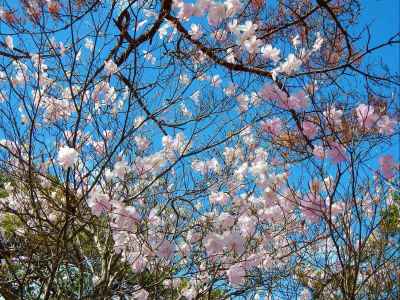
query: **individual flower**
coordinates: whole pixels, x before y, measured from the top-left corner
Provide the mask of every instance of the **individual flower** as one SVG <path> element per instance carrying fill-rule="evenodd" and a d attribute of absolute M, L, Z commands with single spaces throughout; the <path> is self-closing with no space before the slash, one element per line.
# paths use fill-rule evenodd
<path fill-rule="evenodd" d="M 296 36 L 292 38 L 291 42 L 294 47 L 297 48 L 299 45 L 300 47 L 301 42 L 300 37 L 298 34 Z"/>
<path fill-rule="evenodd" d="M 54 0 L 47 0 L 48 9 L 51 14 L 56 17 L 59 15 L 59 11 L 61 7 L 60 3 L 58 1 Z"/>
<path fill-rule="evenodd" d="M 242 265 L 238 264 L 234 264 L 236 265 L 232 265 L 227 271 L 228 280 L 232 285 L 236 286 L 241 284 L 244 283 L 245 279 L 245 274 L 246 276 L 245 270 Z"/>
<path fill-rule="evenodd" d="M 119 230 L 132 231 L 137 223 L 141 220 L 140 216 L 135 207 L 131 206 L 126 206 L 122 203 L 118 202 L 114 202 L 115 209 L 114 210 L 114 217 L 115 215 L 114 221 L 112 225 L 115 228 Z"/>
<path fill-rule="evenodd" d="M 271 60 L 275 63 L 277 63 L 280 59 L 280 50 L 276 48 L 269 44 L 266 45 L 261 48 L 261 50 L 262 56 L 267 60 Z"/>
<path fill-rule="evenodd" d="M 238 13 L 241 9 L 241 2 L 238 0 L 225 0 L 224 5 L 225 3 L 226 9 L 226 15 L 228 16 L 232 16 Z"/>
<path fill-rule="evenodd" d="M 214 204 L 218 204 L 225 205 L 228 203 L 229 199 L 229 195 L 223 192 L 211 192 L 209 199 L 210 203 Z"/>
<path fill-rule="evenodd" d="M 254 54 L 254 53 L 258 52 L 259 47 L 263 44 L 262 43 L 260 39 L 257 39 L 257 37 L 255 35 L 249 38 L 250 39 L 245 40 L 243 44 L 245 48 L 250 54 Z"/>
<path fill-rule="evenodd" d="M 305 196 L 301 199 L 300 204 L 301 211 L 305 219 L 306 219 L 312 223 L 316 223 L 323 215 L 323 213 L 325 209 L 325 204 L 323 200 L 319 195 L 319 194 L 312 192 L 311 192 Z"/>
<path fill-rule="evenodd" d="M 320 32 L 317 32 L 317 36 L 315 42 L 314 40 L 314 44 L 312 50 L 314 52 L 318 51 L 321 48 L 324 41 L 324 40 L 321 35 Z"/>
<path fill-rule="evenodd" d="M 66 169 L 67 168 L 71 167 L 77 162 L 79 153 L 73 148 L 66 146 L 63 147 L 61 147 L 58 153 L 58 161 L 61 166 Z"/>
<path fill-rule="evenodd" d="M 191 28 L 188 33 L 190 34 L 193 40 L 198 40 L 203 34 L 202 30 L 200 25 L 196 24 L 191 24 Z"/>
<path fill-rule="evenodd" d="M 282 131 L 283 127 L 283 123 L 281 119 L 279 118 L 272 118 L 274 119 L 270 119 L 263 122 L 261 122 L 261 128 L 266 132 L 275 136 L 279 135 Z"/>
<path fill-rule="evenodd" d="M 9 48 L 11 50 L 15 49 L 14 48 L 13 39 L 12 37 L 8 35 L 7 37 L 6 35 L 5 42 L 5 43 L 8 49 Z"/>
<path fill-rule="evenodd" d="M 155 64 L 156 62 L 156 58 L 152 53 L 145 50 L 143 50 L 143 55 L 144 59 L 152 64 Z"/>
<path fill-rule="evenodd" d="M 92 212 L 93 215 L 99 216 L 104 213 L 111 211 L 112 207 L 112 205 L 109 196 L 101 191 L 100 189 L 96 188 L 94 188 L 90 193 L 88 198 L 87 203 Z"/>
<path fill-rule="evenodd" d="M 208 13 L 208 21 L 209 25 L 213 26 L 217 26 L 218 25 L 223 21 L 226 16 L 226 12 L 225 7 L 223 4 L 216 3 L 214 2 L 210 5 Z"/>
<path fill-rule="evenodd" d="M 346 160 L 346 156 L 345 149 L 342 145 L 336 142 L 332 142 L 329 146 L 328 154 L 332 161 L 332 162 L 337 163 L 338 163 L 342 162 Z"/>
<path fill-rule="evenodd" d="M 107 74 L 110 75 L 114 74 L 114 73 L 118 72 L 118 67 L 115 62 L 111 59 L 110 59 L 106 61 L 105 60 L 104 67 L 105 69 Z"/>
<path fill-rule="evenodd" d="M 263 99 L 271 101 L 276 101 L 282 103 L 287 103 L 288 101 L 288 97 L 286 93 L 282 90 L 275 84 L 265 84 L 262 88 L 258 93 Z"/>
<path fill-rule="evenodd" d="M 380 133 L 386 135 L 390 135 L 394 133 L 394 129 L 397 123 L 395 120 L 391 119 L 386 115 L 385 114 L 377 123 L 377 124 Z"/>
<path fill-rule="evenodd" d="M 296 94 L 292 95 L 288 98 L 287 103 L 283 103 L 283 107 L 288 109 L 292 109 L 297 111 L 306 108 L 308 104 L 308 98 L 304 91 L 301 91 Z"/>
<path fill-rule="evenodd" d="M 190 300 L 195 299 L 197 294 L 196 289 L 193 287 L 188 287 L 182 290 L 182 295 L 186 298 L 184 299 Z"/>
<path fill-rule="evenodd" d="M 91 51 L 93 51 L 94 47 L 94 43 L 92 39 L 88 38 L 85 38 L 85 42 L 84 44 L 85 48 L 86 48 Z"/>
<path fill-rule="evenodd" d="M 285 62 L 279 65 L 280 66 L 276 69 L 279 73 L 283 73 L 287 75 L 292 75 L 297 71 L 298 71 L 302 64 L 302 63 L 301 59 L 297 58 L 293 53 L 289 54 Z"/>
<path fill-rule="evenodd" d="M 210 80 L 210 84 L 214 87 L 218 87 L 220 86 L 222 81 L 219 75 L 218 74 L 213 76 L 212 76 Z"/>
<path fill-rule="evenodd" d="M 126 161 L 124 160 L 120 160 L 122 161 L 117 161 L 114 165 L 113 171 L 113 175 L 118 178 L 122 178 L 127 174 L 130 169 Z"/>
<path fill-rule="evenodd" d="M 371 129 L 374 125 L 378 118 L 378 117 L 374 112 L 374 108 L 371 106 L 364 104 L 359 104 L 356 109 L 356 113 L 358 121 L 360 127 L 364 127 L 368 129 Z"/>
<path fill-rule="evenodd" d="M 241 94 L 237 96 L 236 99 L 239 105 L 239 108 L 240 112 L 244 112 L 248 110 L 249 103 L 250 99 L 249 99 L 248 95 L 244 94 Z"/>
<path fill-rule="evenodd" d="M 187 21 L 194 13 L 195 7 L 192 3 L 186 3 L 179 1 L 179 2 L 177 1 L 175 2 L 179 3 L 180 9 L 177 16 L 178 16 L 179 19 L 183 21 Z"/>
<path fill-rule="evenodd" d="M 319 145 L 315 145 L 313 151 L 313 155 L 319 159 L 323 159 L 325 156 L 325 152 L 323 147 Z"/>
<path fill-rule="evenodd" d="M 159 39 L 163 39 L 168 33 L 168 29 L 170 28 L 170 24 L 169 23 L 165 23 L 158 29 Z"/>
<path fill-rule="evenodd" d="M 145 289 L 142 289 L 136 292 L 132 295 L 133 297 L 133 299 L 138 300 L 147 300 L 149 295 L 149 291 L 148 293 Z"/>
<path fill-rule="evenodd" d="M 159 246 L 157 252 L 157 256 L 158 256 L 162 258 L 167 259 L 171 258 L 174 252 L 174 248 L 173 244 L 169 241 L 167 240 L 163 240 Z"/>
<path fill-rule="evenodd" d="M 224 88 L 224 90 L 223 90 L 225 95 L 230 97 L 234 95 L 235 95 L 237 87 L 236 85 L 231 83 L 228 87 Z"/>
<path fill-rule="evenodd" d="M 325 110 L 323 114 L 328 121 L 328 122 L 334 124 L 332 125 L 338 126 L 341 124 L 341 120 L 343 113 L 343 111 L 339 109 L 336 109 L 336 107 L 332 105 L 333 106 L 330 106 Z"/>
<path fill-rule="evenodd" d="M 233 29 L 234 27 L 233 33 L 234 33 L 240 37 L 240 43 L 242 44 L 247 40 L 253 38 L 253 37 L 256 38 L 256 31 L 258 27 L 258 25 L 250 20 L 249 20 L 244 23 L 245 24 L 234 26 Z M 234 24 L 233 22 L 232 26 Z"/>
<path fill-rule="evenodd" d="M 242 215 L 239 219 L 238 222 L 239 227 L 241 232 L 243 236 L 248 237 L 254 234 L 257 222 L 257 219 L 253 216 Z"/>
<path fill-rule="evenodd" d="M 302 124 L 303 131 L 304 135 L 311 139 L 315 137 L 318 131 L 318 127 L 313 123 L 309 121 L 304 121 Z"/>
<path fill-rule="evenodd" d="M 396 166 L 392 156 L 390 155 L 384 155 L 379 158 L 379 162 L 380 168 L 384 177 L 387 179 L 390 179 L 394 177 L 395 175 L 394 170 Z"/>
<path fill-rule="evenodd" d="M 225 241 L 225 245 L 228 250 L 240 255 L 245 251 L 245 242 L 242 236 L 239 232 L 235 231 L 231 232 L 232 231 L 225 231 L 223 235 Z"/>
<path fill-rule="evenodd" d="M 224 42 L 227 38 L 228 32 L 225 30 L 220 29 L 212 33 L 213 38 L 217 41 L 222 42 Z"/>
<path fill-rule="evenodd" d="M 212 256 L 222 252 L 224 245 L 223 237 L 215 233 L 210 233 L 205 237 L 205 241 L 204 245 L 208 256 Z"/>
<path fill-rule="evenodd" d="M 146 137 L 136 136 L 134 137 L 135 143 L 139 151 L 143 151 L 147 149 L 149 147 L 150 143 L 150 142 Z"/>

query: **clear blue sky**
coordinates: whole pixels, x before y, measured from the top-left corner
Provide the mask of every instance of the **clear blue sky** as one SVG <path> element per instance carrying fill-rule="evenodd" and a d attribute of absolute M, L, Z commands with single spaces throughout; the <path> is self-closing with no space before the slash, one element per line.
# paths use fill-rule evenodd
<path fill-rule="evenodd" d="M 360 19 L 360 24 L 366 25 L 367 24 L 371 24 L 370 28 L 371 30 L 371 38 L 372 45 L 379 44 L 391 36 L 400 31 L 400 0 L 360 0 L 363 7 L 362 11 L 363 11 L 362 15 Z M 387 64 L 391 67 L 392 71 L 399 72 L 400 66 L 400 45 L 396 45 L 382 50 L 377 55 L 381 56 Z"/>

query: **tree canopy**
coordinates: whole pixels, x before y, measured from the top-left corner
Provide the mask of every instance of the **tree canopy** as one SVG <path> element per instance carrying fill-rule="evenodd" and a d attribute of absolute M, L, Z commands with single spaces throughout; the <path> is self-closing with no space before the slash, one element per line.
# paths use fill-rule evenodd
<path fill-rule="evenodd" d="M 371 24 L 364 24 L 361 17 L 367 1 L 340 0 L 3 0 L 0 9 L 0 299 L 215 299 L 398 299 L 400 275 L 399 103 L 398 99 L 399 75 L 381 51 L 400 45 L 400 34 L 396 32 L 377 43 L 371 39 Z"/>

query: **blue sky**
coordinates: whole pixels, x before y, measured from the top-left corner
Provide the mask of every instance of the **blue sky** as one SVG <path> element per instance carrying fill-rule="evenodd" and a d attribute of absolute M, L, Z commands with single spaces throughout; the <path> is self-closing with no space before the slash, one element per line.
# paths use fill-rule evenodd
<path fill-rule="evenodd" d="M 366 0 L 361 1 L 363 6 L 362 13 L 360 20 L 360 24 L 371 24 L 371 37 L 372 44 L 377 44 L 394 35 L 395 33 L 400 31 L 400 1 L 396 0 Z M 393 71 L 399 71 L 400 55 L 400 45 L 388 47 L 380 51 L 378 55 L 383 57 L 386 62 L 390 65 Z"/>

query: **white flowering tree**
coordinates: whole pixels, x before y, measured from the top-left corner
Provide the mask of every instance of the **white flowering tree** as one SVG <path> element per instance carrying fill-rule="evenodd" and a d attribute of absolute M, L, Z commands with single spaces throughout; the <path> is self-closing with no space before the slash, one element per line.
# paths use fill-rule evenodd
<path fill-rule="evenodd" d="M 357 0 L 249 0 L 4 0 L 0 9 L 0 182 L 0 295 L 5 299 L 268 299 L 395 299 L 399 294 L 399 211 L 398 118 L 397 91 L 399 77 L 386 66 L 380 50 L 400 44 L 398 33 L 376 44 L 370 43 L 369 30 L 360 30 L 358 17 L 364 9 Z"/>

